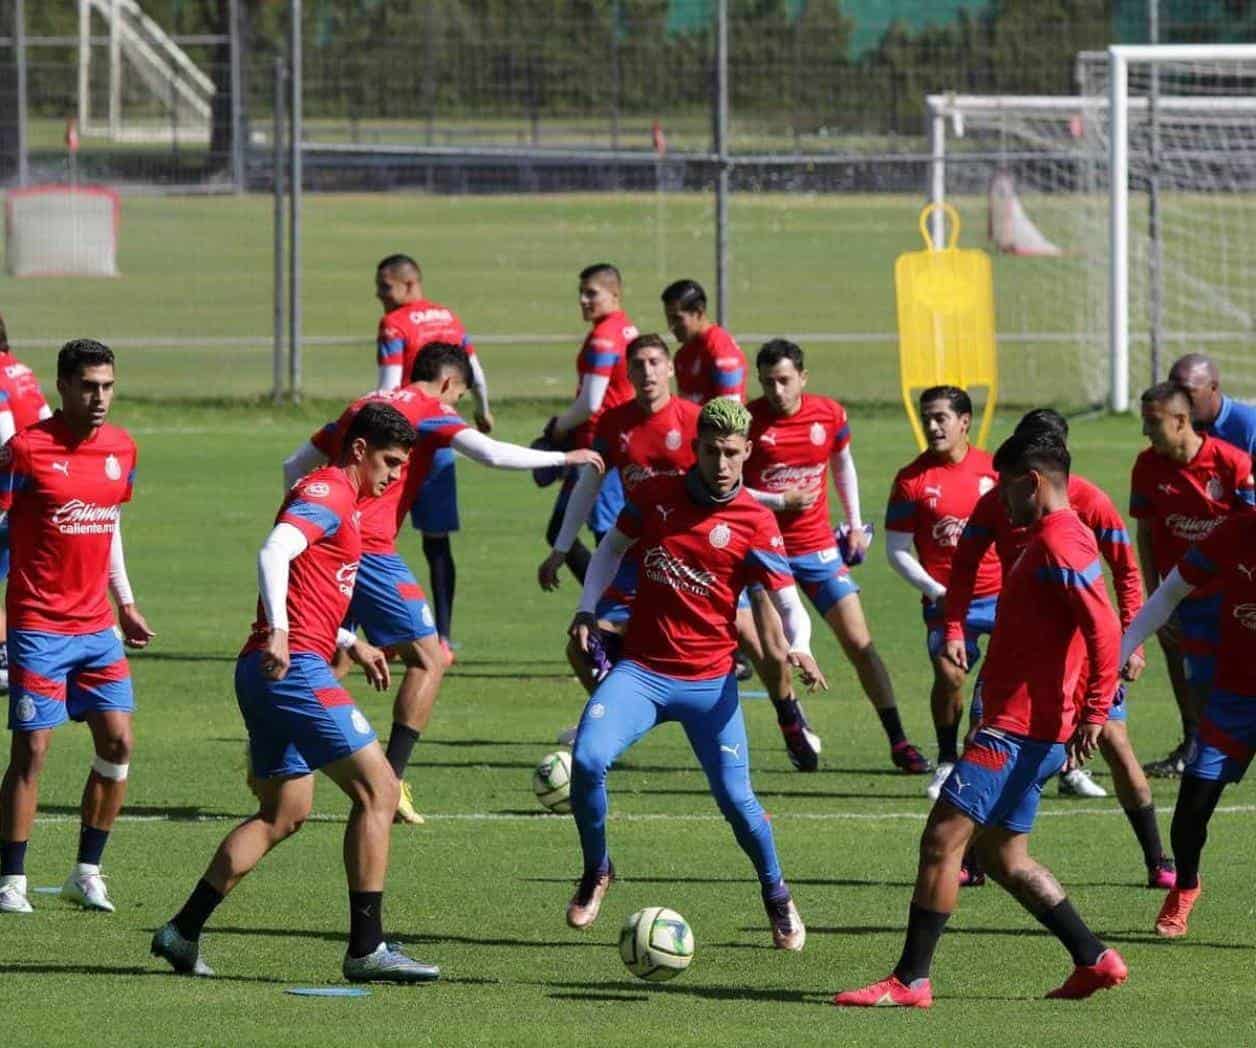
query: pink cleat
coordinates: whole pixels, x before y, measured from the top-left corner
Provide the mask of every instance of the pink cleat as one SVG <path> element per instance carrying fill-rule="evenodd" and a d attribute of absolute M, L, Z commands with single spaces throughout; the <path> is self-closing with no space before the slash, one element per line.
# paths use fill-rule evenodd
<path fill-rule="evenodd" d="M 841 1007 L 893 1007 L 930 1008 L 933 1002 L 930 979 L 919 979 L 906 986 L 896 976 L 891 975 L 885 979 L 859 989 L 839 992 L 832 999 L 833 1005 Z"/>
<path fill-rule="evenodd" d="M 1176 881 L 1176 869 L 1172 858 L 1163 856 L 1155 865 L 1148 868 L 1148 876 L 1147 883 L 1149 888 L 1154 888 L 1168 890 L 1174 888 Z"/>
<path fill-rule="evenodd" d="M 1178 938 L 1186 935 L 1188 928 L 1188 918 L 1202 891 L 1202 883 L 1191 889 L 1173 887 L 1168 893 L 1156 921 L 1155 930 L 1158 935 L 1167 938 Z"/>
<path fill-rule="evenodd" d="M 1128 977 L 1128 969 L 1122 957 L 1115 949 L 1109 948 L 1102 953 L 1094 965 L 1075 967 L 1073 972 L 1061 986 L 1045 995 L 1048 999 L 1084 999 L 1101 990 L 1113 988 L 1125 982 Z"/>

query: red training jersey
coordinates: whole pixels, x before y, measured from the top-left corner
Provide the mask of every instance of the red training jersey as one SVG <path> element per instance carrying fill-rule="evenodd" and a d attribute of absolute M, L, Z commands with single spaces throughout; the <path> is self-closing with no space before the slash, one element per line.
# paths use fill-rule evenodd
<path fill-rule="evenodd" d="M 701 409 L 694 404 L 673 395 L 659 411 L 650 413 L 634 399 L 602 413 L 595 426 L 592 447 L 602 455 L 608 468 L 619 468 L 625 492 L 630 494 L 637 485 L 655 476 L 681 476 L 695 463 L 693 443 L 696 437 L 698 417 Z"/>
<path fill-rule="evenodd" d="M 294 525 L 306 538 L 309 545 L 290 562 L 286 603 L 289 621 L 289 652 L 315 654 L 330 662 L 335 655 L 337 631 L 345 617 L 353 591 L 362 550 L 358 512 L 359 494 L 342 468 L 329 466 L 307 474 L 287 493 L 274 522 Z M 256 619 L 240 655 L 264 648 L 270 629 L 259 597 Z"/>
<path fill-rule="evenodd" d="M 1005 576 L 1028 543 L 1032 528 L 1013 526 L 995 490 L 991 490 L 979 499 L 962 534 L 952 562 L 950 583 L 945 601 L 947 639 L 962 639 L 964 621 L 970 604 L 978 567 L 985 553 L 993 543 Z M 1069 477 L 1068 496 L 1073 510 L 1094 535 L 1100 552 L 1110 569 L 1116 591 L 1122 628 L 1127 628 L 1144 603 L 1141 574 L 1125 523 L 1115 505 L 1104 491 L 1081 476 L 1074 474 Z"/>
<path fill-rule="evenodd" d="M 700 405 L 718 397 L 734 397 L 744 403 L 747 374 L 747 363 L 744 353 L 728 331 L 714 323 L 706 331 L 691 338 L 677 352 L 673 361 L 678 389 L 681 396 Z"/>
<path fill-rule="evenodd" d="M 971 445 L 959 463 L 941 460 L 930 451 L 924 452 L 897 473 L 889 496 L 885 524 L 887 530 L 912 534 L 919 561 L 927 573 L 942 586 L 949 588 L 953 559 L 962 533 L 980 497 L 993 489 L 997 482 L 992 455 Z M 979 598 L 999 593 L 1001 572 L 998 556 L 988 549 L 979 566 L 972 596 Z"/>
<path fill-rule="evenodd" d="M 778 513 L 777 518 L 788 556 L 795 557 L 833 547 L 835 542 L 830 522 L 827 481 L 831 458 L 850 445 L 850 430 L 845 410 L 841 404 L 828 398 L 804 393 L 799 408 L 792 416 L 777 415 L 765 397 L 758 398 L 748 405 L 752 418 L 750 437 L 753 447 L 745 468 L 745 483 L 752 489 L 775 493 L 798 489 L 817 492 L 816 501 L 807 509 Z"/>
<path fill-rule="evenodd" d="M 626 363 L 626 347 L 639 333 L 624 311 L 615 311 L 595 323 L 583 342 L 576 364 L 578 378 L 577 395 L 590 375 L 608 378 L 609 384 L 600 407 L 587 421 L 574 429 L 568 436 L 572 448 L 585 448 L 591 445 L 597 421 L 601 414 L 634 398 L 635 392 L 628 378 Z"/>
<path fill-rule="evenodd" d="M 42 414 L 46 414 L 47 404 L 35 373 L 6 350 L 0 350 L 0 411 L 7 410 L 12 413 L 16 433 L 20 433 L 40 420 Z"/>
<path fill-rule="evenodd" d="M 387 313 L 380 319 L 377 336 L 377 360 L 380 365 L 400 365 L 402 369 L 401 386 L 410 384 L 414 361 L 425 346 L 436 341 L 463 347 L 469 356 L 475 356 L 475 350 L 460 320 L 452 310 L 435 302 L 424 299 L 403 305 Z"/>
<path fill-rule="evenodd" d="M 1148 447 L 1137 456 L 1131 475 L 1130 515 L 1151 521 L 1154 562 L 1160 577 L 1165 577 L 1185 554 L 1188 547 L 1206 537 L 1221 520 L 1250 503 L 1253 495 L 1252 460 L 1245 451 L 1211 436 L 1204 436 L 1202 445 L 1190 462 L 1182 464 Z"/>
<path fill-rule="evenodd" d="M 11 564 L 6 601 L 10 627 L 66 635 L 83 635 L 112 627 L 115 620 L 108 596 L 108 577 L 111 546 L 123 505 L 132 498 L 137 456 L 136 444 L 124 429 L 106 423 L 82 440 L 75 440 L 59 412 L 15 435 L 0 452 L 0 508 L 9 515 Z"/>
<path fill-rule="evenodd" d="M 737 641 L 735 619 L 739 594 L 751 582 L 775 590 L 794 584 L 773 514 L 761 506 L 743 488 L 728 502 L 715 503 L 706 495 L 694 470 L 682 477 L 657 477 L 639 484 L 628 497 L 615 527 L 635 540 L 640 562 L 637 591 L 624 642 L 624 655 L 653 671 L 683 679 L 708 679 L 729 674 Z"/>
<path fill-rule="evenodd" d="M 1177 567 L 1184 580 L 1199 588 L 1219 589 L 1222 603 L 1219 619 L 1219 638 L 1214 682 L 1216 687 L 1256 700 L 1256 662 L 1251 659 L 1249 646 L 1256 644 L 1256 514 L 1241 514 L 1224 519 L 1200 544 L 1190 548 Z M 1200 728 L 1206 733 L 1207 721 Z"/>
<path fill-rule="evenodd" d="M 399 410 L 415 428 L 417 438 L 399 480 L 391 485 L 379 496 L 367 496 L 360 502 L 362 547 L 363 553 L 386 554 L 395 552 L 395 540 L 402 523 L 429 472 L 435 451 L 450 444 L 454 436 L 468 427 L 453 409 L 424 391 L 415 383 L 390 392 L 368 394 L 349 405 L 336 422 L 326 425 L 311 437 L 311 442 L 333 463 L 340 457 L 344 438 L 359 411 L 369 403 L 385 403 Z"/>
<path fill-rule="evenodd" d="M 1042 741 L 1063 742 L 1071 737 L 1078 722 L 1103 725 L 1118 684 L 1120 626 L 1107 597 L 1094 534 L 1071 509 L 1061 509 L 1042 518 L 1031 530 L 1025 549 L 1005 576 L 996 623 L 989 644 L 982 679 L 983 725 Z"/>

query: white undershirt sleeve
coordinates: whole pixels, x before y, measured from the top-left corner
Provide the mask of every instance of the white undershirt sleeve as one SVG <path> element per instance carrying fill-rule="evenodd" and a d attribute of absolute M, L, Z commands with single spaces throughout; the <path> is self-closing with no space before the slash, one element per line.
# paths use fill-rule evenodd
<path fill-rule="evenodd" d="M 308 440 L 283 462 L 284 491 L 289 489 L 303 476 L 326 463 L 328 458 Z"/>
<path fill-rule="evenodd" d="M 286 600 L 287 600 L 290 562 L 308 547 L 308 542 L 304 534 L 292 524 L 281 522 L 274 527 L 258 554 L 258 579 L 260 596 L 267 621 L 272 629 L 288 631 L 289 627 Z"/>
<path fill-rule="evenodd" d="M 16 429 L 13 415 L 10 410 L 6 409 L 0 412 L 0 446 L 7 444 L 10 439 L 15 435 Z"/>
<path fill-rule="evenodd" d="M 600 409 L 610 382 L 609 376 L 588 374 L 583 377 L 579 393 L 575 400 L 557 420 L 556 427 L 561 433 L 566 434 L 588 420 Z"/>
<path fill-rule="evenodd" d="M 613 527 L 604 536 L 590 560 L 584 580 L 579 610 L 583 613 L 594 614 L 599 600 L 616 576 L 624 554 L 636 541 Z"/>
<path fill-rule="evenodd" d="M 402 366 L 395 364 L 380 364 L 377 382 L 379 391 L 386 392 L 399 388 L 402 384 Z"/>
<path fill-rule="evenodd" d="M 38 419 L 41 421 L 51 417 L 53 413 L 49 405 L 45 402 L 38 411 Z"/>
<path fill-rule="evenodd" d="M 586 465 L 582 468 L 576 484 L 570 496 L 559 532 L 553 545 L 555 551 L 565 554 L 570 550 L 582 526 L 587 519 L 595 504 L 601 487 L 602 476 L 594 467 Z"/>
<path fill-rule="evenodd" d="M 852 530 L 863 527 L 862 521 L 856 468 L 850 446 L 849 445 L 830 457 L 830 466 L 834 484 L 845 514 L 846 521 Z"/>
<path fill-rule="evenodd" d="M 1180 601 L 1192 592 L 1193 586 L 1184 579 L 1176 566 L 1156 589 L 1135 617 L 1122 638 L 1120 654 L 1120 666 L 1124 667 L 1135 650 L 1154 633 L 1168 622 Z"/>
<path fill-rule="evenodd" d="M 470 356 L 469 360 L 472 373 L 472 385 L 471 392 L 475 402 L 477 412 L 482 415 L 489 412 L 489 401 L 486 376 L 478 354 Z"/>
<path fill-rule="evenodd" d="M 774 590 L 769 590 L 768 594 L 781 619 L 790 651 L 811 655 L 810 642 L 812 627 L 810 618 L 798 595 L 797 586 L 788 586 Z"/>
<path fill-rule="evenodd" d="M 515 470 L 526 470 L 565 465 L 566 455 L 561 451 L 543 451 L 495 440 L 468 427 L 459 431 L 451 440 L 452 447 L 467 458 L 492 468 Z"/>
<path fill-rule="evenodd" d="M 774 512 L 782 512 L 785 508 L 785 501 L 784 494 L 768 492 L 746 487 L 746 492 L 759 504 Z"/>
<path fill-rule="evenodd" d="M 339 649 L 346 650 L 352 648 L 356 644 L 358 639 L 356 633 L 342 626 L 337 629 L 336 645 Z"/>
<path fill-rule="evenodd" d="M 887 556 L 893 569 L 911 585 L 922 592 L 930 601 L 936 601 L 945 595 L 946 589 L 928 574 L 913 553 L 913 537 L 905 532 L 886 531 L 886 546 Z"/>
<path fill-rule="evenodd" d="M 111 542 L 108 575 L 108 586 L 118 607 L 134 603 L 134 597 L 127 573 L 123 548 L 120 517 L 116 523 Z"/>

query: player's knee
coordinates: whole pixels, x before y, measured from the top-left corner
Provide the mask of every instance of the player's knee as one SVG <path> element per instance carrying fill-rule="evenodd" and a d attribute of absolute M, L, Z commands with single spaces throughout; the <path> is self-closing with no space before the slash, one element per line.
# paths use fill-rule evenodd
<path fill-rule="evenodd" d="M 50 748 L 52 736 L 52 731 L 15 733 L 11 764 L 14 773 L 23 777 L 37 776 L 41 773 Z"/>
<path fill-rule="evenodd" d="M 421 670 L 426 673 L 442 678 L 444 671 L 444 660 L 434 634 L 420 640 L 416 639 L 396 646 L 393 649 L 407 668 Z"/>
<path fill-rule="evenodd" d="M 96 756 L 101 761 L 116 765 L 124 765 L 129 764 L 133 750 L 133 737 L 129 731 L 123 731 L 97 740 L 96 749 Z"/>
<path fill-rule="evenodd" d="M 584 742 L 579 736 L 572 753 L 572 782 L 583 788 L 595 787 L 604 781 L 611 763 L 610 759 L 594 745 Z"/>
<path fill-rule="evenodd" d="M 939 826 L 929 825 L 921 836 L 919 847 L 919 857 L 921 865 L 928 866 L 945 864 L 960 847 Z"/>
<path fill-rule="evenodd" d="M 725 819 L 734 824 L 738 823 L 753 824 L 763 815 L 763 809 L 748 784 L 734 784 L 714 789 L 713 793 L 718 807 Z"/>
<path fill-rule="evenodd" d="M 963 686 L 965 679 L 965 672 L 949 660 L 937 655 L 933 660 L 934 671 L 936 681 L 952 691 L 959 691 Z"/>

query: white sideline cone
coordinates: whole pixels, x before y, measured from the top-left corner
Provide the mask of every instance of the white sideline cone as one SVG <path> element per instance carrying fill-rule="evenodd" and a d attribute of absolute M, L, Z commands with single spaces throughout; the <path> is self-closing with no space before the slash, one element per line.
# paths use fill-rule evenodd
<path fill-rule="evenodd" d="M 1000 252 L 1023 256 L 1061 256 L 1064 252 L 1046 238 L 1027 215 L 1016 193 L 1014 179 L 1009 171 L 997 171 L 991 181 L 989 191 L 989 213 L 988 226 L 990 239 Z"/>

